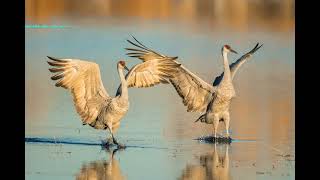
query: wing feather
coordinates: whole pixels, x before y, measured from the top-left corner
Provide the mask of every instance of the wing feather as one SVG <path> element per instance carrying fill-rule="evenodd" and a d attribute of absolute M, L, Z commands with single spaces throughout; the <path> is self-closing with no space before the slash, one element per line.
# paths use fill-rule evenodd
<path fill-rule="evenodd" d="M 187 111 L 190 112 L 205 112 L 208 105 L 211 100 L 213 95 L 215 91 L 215 88 L 211 85 L 207 83 L 184 67 L 185 66 L 182 66 L 178 68 L 178 72 L 176 76 L 175 77 L 170 79 L 171 84 L 173 85 L 179 95 L 182 99 L 185 106 L 187 106 Z"/>
<path fill-rule="evenodd" d="M 77 112 L 80 116 L 83 122 L 89 124 L 95 121 L 102 108 L 108 104 L 111 100 L 111 98 L 107 92 L 104 87 L 101 79 L 99 66 L 95 63 L 92 62 L 74 59 L 59 59 L 47 56 L 52 61 L 48 61 L 48 64 L 55 67 L 49 69 L 50 72 L 57 73 L 50 78 L 53 80 L 60 80 L 54 85 L 70 90 L 73 97 L 74 104 Z"/>
<path fill-rule="evenodd" d="M 178 57 L 168 57 L 160 54 L 148 48 L 141 43 L 134 37 L 135 43 L 129 40 L 127 40 L 129 43 L 140 49 L 130 48 L 124 48 L 130 52 L 126 54 L 131 57 L 135 57 L 143 61 L 143 63 L 138 64 L 131 68 L 131 70 L 126 74 L 126 78 L 128 87 L 135 87 L 140 88 L 151 87 L 161 83 L 165 84 L 169 83 L 167 79 L 174 77 L 175 73 L 177 73 L 177 68 L 180 67 L 180 64 L 173 60 Z M 121 85 L 120 85 L 116 94 L 117 97 L 121 92 Z"/>
<path fill-rule="evenodd" d="M 153 86 L 162 83 L 160 82 L 169 83 L 166 79 L 174 77 L 174 75 L 177 71 L 177 68 L 181 65 L 171 60 L 159 60 L 155 59 L 157 60 L 146 61 L 142 63 L 136 65 L 127 73 L 126 78 L 128 87 L 134 87 L 141 88 Z M 170 63 L 169 63 L 165 61 L 170 61 Z"/>
<path fill-rule="evenodd" d="M 215 90 L 213 86 L 207 83 L 184 67 L 180 65 L 181 64 L 175 60 L 179 57 L 170 57 L 159 53 L 147 47 L 133 37 L 136 42 L 128 41 L 131 44 L 137 47 L 137 49 L 133 48 L 125 48 L 130 51 L 127 55 L 138 58 L 145 63 L 154 62 L 155 64 L 158 63 L 157 66 L 158 76 L 152 76 L 153 80 L 156 79 L 163 83 L 168 83 L 167 78 L 169 80 L 176 90 L 179 95 L 182 99 L 185 106 L 187 106 L 188 111 L 197 112 L 202 112 L 206 111 L 206 109 Z M 172 63 L 179 64 L 176 66 L 172 65 Z M 154 67 L 157 65 L 151 65 L 148 67 Z M 154 68 L 151 72 L 156 72 Z M 139 71 L 138 69 L 135 71 Z"/>

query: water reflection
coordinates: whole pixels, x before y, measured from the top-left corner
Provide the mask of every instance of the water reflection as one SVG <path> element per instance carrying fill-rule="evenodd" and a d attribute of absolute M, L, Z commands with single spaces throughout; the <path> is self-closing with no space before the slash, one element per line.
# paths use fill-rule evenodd
<path fill-rule="evenodd" d="M 120 180 L 125 179 L 120 169 L 119 163 L 114 157 L 115 153 L 119 150 L 118 149 L 110 150 L 112 149 L 108 149 L 106 150 L 109 155 L 109 159 L 107 160 L 99 160 L 83 164 L 80 171 L 76 176 L 76 180 L 106 180 L 104 179 L 113 180 Z"/>
<path fill-rule="evenodd" d="M 178 179 L 187 180 L 212 180 L 210 179 L 228 180 L 230 179 L 229 166 L 230 161 L 229 158 L 229 144 L 214 144 L 213 147 L 213 151 L 200 155 L 197 160 L 199 164 L 196 165 L 192 164 L 188 164 L 183 172 L 181 177 Z"/>
<path fill-rule="evenodd" d="M 177 177 L 181 179 L 233 179 L 256 179 L 263 175 L 255 173 L 272 171 L 272 179 L 294 179 L 294 161 L 284 161 L 282 157 L 276 156 L 279 150 L 288 154 L 295 154 L 294 95 L 295 64 L 294 49 L 294 0 L 277 1 L 257 0 L 246 0 L 241 3 L 236 0 L 178 0 L 174 1 L 164 0 L 159 1 L 137 0 L 93 0 L 83 3 L 73 0 L 26 0 L 26 24 L 64 25 L 73 27 L 64 29 L 26 29 L 26 89 L 26 137 L 38 137 L 52 143 L 56 139 L 77 142 L 66 144 L 26 144 L 26 179 L 121 179 L 125 178 L 134 179 L 173 179 Z M 118 158 L 112 156 L 113 152 L 99 154 L 100 146 L 77 145 L 88 142 L 99 145 L 101 139 L 105 138 L 105 133 L 82 126 L 68 94 L 63 89 L 53 88 L 45 57 L 52 54 L 61 57 L 73 57 L 91 60 L 99 64 L 104 83 L 109 90 L 116 89 L 119 83 L 119 78 L 107 74 L 116 72 L 114 65 L 115 59 L 122 58 L 127 59 L 124 48 L 128 45 L 124 39 L 130 38 L 130 34 L 134 35 L 150 47 L 169 55 L 177 55 L 182 63 L 206 81 L 211 83 L 215 76 L 219 75 L 223 69 L 220 50 L 222 45 L 226 43 L 233 45 L 240 52 L 245 52 L 257 41 L 265 43 L 265 48 L 247 63 L 235 79 L 235 88 L 238 95 L 231 106 L 231 123 L 232 137 L 236 139 L 253 139 L 262 140 L 269 148 L 258 143 L 232 143 L 232 154 L 228 154 L 228 145 L 201 145 L 194 143 L 191 139 L 212 133 L 212 126 L 192 123 L 200 114 L 186 112 L 180 98 L 171 86 L 161 86 L 150 89 L 130 89 L 131 108 L 122 125 L 121 138 L 129 140 L 129 144 L 135 147 L 162 147 L 160 148 L 131 148 L 121 153 L 121 165 Z M 63 152 L 69 152 L 67 157 L 56 155 L 57 147 Z M 128 59 L 129 67 L 138 62 Z M 191 157 L 195 154 L 202 154 L 191 162 Z M 235 162 L 241 162 L 237 168 L 230 166 Z M 232 56 L 229 61 L 233 61 L 239 56 Z M 171 149 L 177 151 L 172 154 Z"/>

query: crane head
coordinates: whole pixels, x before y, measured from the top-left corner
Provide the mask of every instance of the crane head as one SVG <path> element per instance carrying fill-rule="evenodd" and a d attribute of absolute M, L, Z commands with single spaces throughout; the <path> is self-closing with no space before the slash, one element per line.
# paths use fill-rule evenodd
<path fill-rule="evenodd" d="M 125 61 L 121 60 L 118 62 L 118 66 L 127 70 L 128 72 L 129 70 L 126 66 Z"/>
<path fill-rule="evenodd" d="M 234 54 L 239 54 L 228 45 L 224 45 L 222 49 L 222 51 L 231 52 L 236 53 Z"/>

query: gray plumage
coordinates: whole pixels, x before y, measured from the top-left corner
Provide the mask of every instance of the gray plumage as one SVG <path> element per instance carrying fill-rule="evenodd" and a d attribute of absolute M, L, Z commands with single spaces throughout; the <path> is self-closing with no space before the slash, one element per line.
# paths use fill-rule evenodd
<path fill-rule="evenodd" d="M 73 97 L 74 104 L 77 112 L 80 116 L 83 124 L 87 124 L 96 129 L 109 129 L 113 143 L 118 144 L 113 135 L 119 127 L 120 121 L 127 112 L 129 108 L 128 91 L 128 87 L 149 87 L 161 83 L 168 83 L 167 78 L 172 78 L 177 71 L 178 63 L 173 61 L 155 59 L 150 61 L 141 63 L 136 65 L 124 76 L 123 69 L 127 69 L 124 61 L 119 61 L 117 67 L 121 82 L 121 84 L 115 97 L 111 97 L 104 88 L 101 78 L 99 66 L 96 63 L 77 59 L 60 59 L 51 57 L 47 57 L 53 61 L 48 61 L 49 66 L 50 65 L 54 67 L 49 69 L 49 71 L 56 74 L 51 77 L 52 80 L 60 80 L 54 85 L 70 90 Z"/>
<path fill-rule="evenodd" d="M 204 122 L 209 124 L 213 124 L 214 128 L 214 137 L 216 137 L 217 128 L 220 121 L 224 121 L 228 137 L 229 135 L 229 120 L 230 122 L 229 108 L 231 100 L 236 96 L 232 81 L 237 71 L 252 55 L 255 52 L 262 46 L 257 43 L 255 47 L 229 66 L 227 55 L 230 51 L 236 53 L 230 46 L 226 45 L 222 47 L 222 52 L 224 67 L 224 72 L 220 76 L 216 77 L 212 85 L 206 82 L 182 65 L 178 67 L 178 71 L 173 78 L 169 79 L 171 83 L 183 101 L 183 103 L 187 108 L 187 112 L 198 112 L 203 113 L 196 121 Z M 129 56 L 134 57 L 148 61 L 155 59 L 164 58 L 171 59 L 179 64 L 175 59 L 178 59 L 163 55 L 148 48 L 138 41 L 139 45 L 133 44 L 142 49 L 126 49 L 130 51 Z M 133 52 L 139 54 L 138 57 L 135 53 L 133 56 Z"/>

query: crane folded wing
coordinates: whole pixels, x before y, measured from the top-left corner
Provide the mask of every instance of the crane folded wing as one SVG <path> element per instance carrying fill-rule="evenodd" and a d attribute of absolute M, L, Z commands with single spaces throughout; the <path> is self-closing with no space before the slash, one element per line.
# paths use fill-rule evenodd
<path fill-rule="evenodd" d="M 59 59 L 47 56 L 53 61 L 48 61 L 49 65 L 54 66 L 48 70 L 53 73 L 58 73 L 51 77 L 52 80 L 60 80 L 54 85 L 70 90 L 73 97 L 74 104 L 76 108 L 77 113 L 81 116 L 83 123 L 89 124 L 95 121 L 102 108 L 110 102 L 111 98 L 104 88 L 103 84 L 101 79 L 99 66 L 95 63 L 81 60 L 73 59 Z"/>

